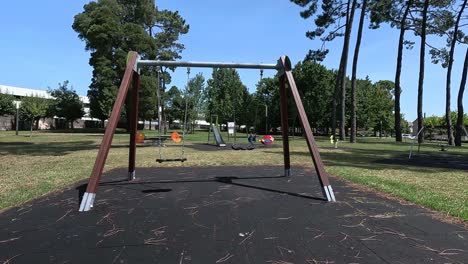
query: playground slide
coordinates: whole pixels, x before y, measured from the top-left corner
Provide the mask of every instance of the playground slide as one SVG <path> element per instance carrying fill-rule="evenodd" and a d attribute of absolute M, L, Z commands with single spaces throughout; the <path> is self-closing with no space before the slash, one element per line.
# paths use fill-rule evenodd
<path fill-rule="evenodd" d="M 212 125 L 214 136 L 217 146 L 221 147 L 225 147 L 226 145 L 216 125 L 214 124 Z"/>

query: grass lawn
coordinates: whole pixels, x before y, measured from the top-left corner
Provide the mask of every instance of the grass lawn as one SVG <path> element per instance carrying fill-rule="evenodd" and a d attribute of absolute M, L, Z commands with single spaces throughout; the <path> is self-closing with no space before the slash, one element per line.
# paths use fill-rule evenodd
<path fill-rule="evenodd" d="M 390 139 L 358 138 L 359 143 L 354 144 L 340 142 L 338 150 L 331 147 L 328 138 L 318 138 L 318 144 L 328 172 L 355 182 L 457 217 L 468 221 L 468 148 L 450 148 L 445 152 L 440 151 L 438 145 L 429 143 L 422 146 L 420 153 L 415 155 L 414 159 L 408 160 L 410 143 L 396 144 Z M 13 131 L 0 132 L 0 209 L 9 207 L 62 188 L 72 183 L 89 177 L 103 135 L 99 133 L 78 133 L 34 132 L 33 137 L 29 138 L 29 132 L 20 132 L 20 136 L 15 136 Z M 144 146 L 137 148 L 137 167 L 162 166 L 189 166 L 254 165 L 262 164 L 281 165 L 283 160 L 281 147 L 259 149 L 252 151 L 204 151 L 196 147 L 201 143 L 207 143 L 207 132 L 199 132 L 187 136 L 185 152 L 189 162 L 156 164 L 155 159 L 159 157 L 158 147 Z M 126 167 L 128 162 L 128 134 L 116 133 L 105 168 L 107 170 L 119 167 Z M 304 140 L 297 137 L 290 143 L 293 165 L 312 165 L 311 159 L 308 155 L 306 144 Z M 165 157 L 178 157 L 181 147 L 169 146 L 163 149 Z M 246 143 L 245 135 L 238 134 L 238 142 Z M 281 146 L 281 140 L 277 136 L 275 145 Z M 155 135 L 155 131 L 146 131 L 150 136 Z"/>

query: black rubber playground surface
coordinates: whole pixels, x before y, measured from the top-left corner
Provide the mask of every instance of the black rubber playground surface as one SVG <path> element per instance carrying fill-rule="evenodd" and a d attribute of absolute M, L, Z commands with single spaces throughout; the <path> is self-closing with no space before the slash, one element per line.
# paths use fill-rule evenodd
<path fill-rule="evenodd" d="M 78 213 L 79 196 L 84 190 L 84 185 L 71 188 L 6 211 L 0 214 L 0 263 L 258 263 L 288 264 L 293 263 L 468 263 L 468 231 L 461 226 L 449 224 L 433 219 L 429 211 L 412 205 L 404 205 L 352 187 L 343 182 L 332 178 L 332 182 L 338 202 L 328 203 L 322 200 L 316 177 L 310 169 L 296 168 L 291 178 L 281 177 L 282 167 L 213 167 L 208 168 L 158 168 L 138 169 L 137 174 L 138 180 L 130 184 L 124 181 L 127 174 L 125 169 L 111 171 L 103 177 L 103 183 L 99 188 L 94 209 L 86 213 Z"/>

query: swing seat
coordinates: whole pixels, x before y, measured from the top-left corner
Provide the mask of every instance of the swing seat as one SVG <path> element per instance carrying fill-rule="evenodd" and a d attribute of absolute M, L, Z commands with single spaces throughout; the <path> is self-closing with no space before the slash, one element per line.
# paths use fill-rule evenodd
<path fill-rule="evenodd" d="M 231 146 L 233 150 L 253 150 L 257 147 L 252 143 L 248 143 L 250 144 L 232 144 Z"/>
<path fill-rule="evenodd" d="M 173 159 L 157 159 L 155 160 L 159 163 L 168 162 L 183 162 L 187 161 L 187 158 L 177 158 Z"/>

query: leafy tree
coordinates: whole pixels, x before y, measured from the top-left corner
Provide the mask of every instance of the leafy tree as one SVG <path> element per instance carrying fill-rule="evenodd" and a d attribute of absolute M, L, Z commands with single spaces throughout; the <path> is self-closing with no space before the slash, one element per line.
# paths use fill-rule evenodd
<path fill-rule="evenodd" d="M 245 92 L 243 96 L 244 96 L 243 103 L 243 111 L 239 115 L 239 119 L 244 121 L 242 123 L 246 125 L 246 131 L 253 127 L 254 132 L 262 131 L 263 126 L 259 126 L 261 124 L 265 125 L 265 122 L 259 122 L 266 119 L 260 119 L 260 113 L 267 109 L 261 106 L 259 101 L 257 97 L 256 98 L 256 93 L 252 94 Z M 267 120 L 268 128 L 264 128 L 266 129 L 271 128 Z M 268 115 L 271 113 L 268 109 Z"/>
<path fill-rule="evenodd" d="M 278 78 L 262 78 L 257 85 L 257 90 L 254 96 L 255 103 L 254 126 L 256 131 L 263 131 L 263 126 L 269 125 L 271 127 L 281 127 L 280 106 L 280 99 L 279 90 L 280 90 Z M 266 117 L 266 111 L 268 111 L 268 116 Z M 296 73 L 294 78 L 297 78 Z M 263 117 L 267 118 L 266 121 Z M 266 124 L 262 123 L 265 122 Z"/>
<path fill-rule="evenodd" d="M 429 138 L 433 140 L 433 136 L 436 129 L 433 129 L 437 127 L 443 126 L 444 120 L 444 118 L 433 115 L 433 116 L 426 117 L 424 120 L 425 130 L 426 133 L 429 134 Z"/>
<path fill-rule="evenodd" d="M 423 41 L 420 49 L 425 49 L 424 45 L 429 45 L 425 40 L 427 34 L 436 34 L 440 36 L 444 34 L 450 26 L 450 13 L 446 9 L 451 4 L 451 0 L 422 1 L 420 0 L 400 0 L 396 1 L 386 0 L 372 0 L 370 5 L 371 15 L 371 24 L 373 28 L 378 28 L 381 22 L 389 22 L 392 27 L 396 27 L 400 29 L 398 49 L 397 63 L 395 75 L 395 120 L 396 142 L 402 142 L 401 127 L 401 112 L 400 107 L 401 85 L 400 86 L 403 52 L 403 47 L 412 48 L 414 43 L 405 39 L 405 32 L 409 29 L 413 30 Z M 420 71 L 423 75 L 420 75 L 420 87 L 422 88 L 424 76 L 422 67 Z M 424 63 L 424 58 L 420 57 L 420 64 Z M 420 91 L 421 104 L 422 109 L 422 91 Z M 421 17 L 415 16 L 416 13 L 421 13 Z M 419 119 L 422 120 L 422 115 Z"/>
<path fill-rule="evenodd" d="M 315 62 L 304 62 L 302 63 L 298 63 L 294 68 L 293 73 L 300 93 L 302 98 L 305 109 L 312 127 L 326 129 L 331 125 L 331 115 L 329 110 L 333 102 L 333 95 L 336 73 Z"/>
<path fill-rule="evenodd" d="M 305 109 L 312 127 L 327 132 L 331 125 L 332 116 L 329 110 L 333 102 L 333 96 L 336 72 L 328 69 L 318 63 L 310 61 L 305 61 L 295 65 L 293 72 Z M 392 113 L 394 102 L 393 97 L 395 84 L 391 81 L 379 81 L 374 84 L 367 78 L 363 80 L 356 79 L 357 127 L 367 130 L 372 129 L 377 132 L 381 128 L 386 131 L 393 132 L 394 127 Z M 269 110 L 269 116 L 271 124 L 274 128 L 280 126 L 279 84 L 277 78 L 264 78 L 259 82 L 255 96 L 259 109 L 263 109 L 263 105 L 267 105 Z M 297 112 L 293 103 L 290 100 L 288 111 L 290 115 L 290 125 L 297 117 Z M 404 122 L 405 131 L 408 131 L 409 127 L 406 121 L 401 117 Z M 352 96 L 349 92 L 347 96 Z M 349 97 L 346 101 L 350 102 Z M 347 118 L 351 118 L 348 114 Z"/>
<path fill-rule="evenodd" d="M 399 21 L 400 23 L 400 30 L 398 46 L 397 64 L 396 68 L 395 77 L 395 105 L 394 109 L 395 115 L 395 126 L 396 142 L 402 142 L 402 124 L 400 103 L 401 91 L 402 93 L 401 84 L 401 76 L 403 53 L 403 47 L 405 43 L 405 35 L 407 24 L 407 18 L 411 7 L 413 3 L 413 0 L 408 0 L 404 8 L 404 12 Z"/>
<path fill-rule="evenodd" d="M 7 93 L 2 93 L 4 92 L 0 91 L 0 116 L 3 115 L 7 115 L 14 114 L 16 109 L 14 104 L 14 100 L 16 98 L 12 95 Z"/>
<path fill-rule="evenodd" d="M 390 0 L 373 0 L 370 7 L 371 13 L 370 17 L 371 19 L 371 28 L 379 28 L 380 24 L 384 22 L 389 22 L 392 27 L 397 27 L 400 31 L 399 36 L 396 68 L 395 75 L 395 90 L 394 94 L 395 98 L 394 113 L 395 137 L 397 142 L 402 142 L 402 117 L 400 104 L 401 90 L 401 76 L 403 56 L 403 50 L 404 46 L 409 49 L 413 47 L 413 42 L 405 40 L 405 33 L 413 24 L 412 20 L 410 16 L 410 12 L 415 6 L 414 4 L 415 0 L 400 0 L 396 1 Z"/>
<path fill-rule="evenodd" d="M 453 65 L 454 57 L 455 45 L 459 37 L 460 33 L 459 28 L 462 15 L 466 7 L 468 0 L 464 0 L 462 4 L 458 14 L 455 22 L 455 26 L 451 38 L 450 43 L 450 47 L 447 66 L 446 89 L 446 114 L 447 118 L 451 110 L 450 104 L 451 98 L 451 77 Z M 453 145 L 455 143 L 454 140 L 452 125 L 453 124 L 449 118 L 446 119 L 447 125 L 447 129 L 448 141 L 449 145 Z"/>
<path fill-rule="evenodd" d="M 343 49 L 342 54 L 342 58 L 343 62 L 342 67 L 340 74 L 341 80 L 341 98 L 340 102 L 341 104 L 340 133 L 340 140 L 344 140 L 346 132 L 345 133 L 346 121 L 346 97 L 347 79 L 346 72 L 348 56 L 349 48 L 349 44 L 353 22 L 354 14 L 356 8 L 357 2 L 356 0 L 353 0 L 350 10 L 350 1 L 348 1 L 348 4 L 346 20 L 346 28 Z"/>
<path fill-rule="evenodd" d="M 394 88 L 394 83 L 391 81 L 384 80 L 376 82 L 373 86 L 375 91 L 374 98 L 372 102 L 375 106 L 375 118 L 374 123 L 381 123 L 380 128 L 386 131 L 393 130 L 393 127 L 391 126 L 393 117 L 392 111 L 394 106 L 393 96 Z M 376 131 L 378 127 L 374 127 Z"/>
<path fill-rule="evenodd" d="M 40 118 L 44 117 L 47 115 L 50 104 L 50 100 L 36 96 L 32 95 L 28 97 L 23 97 L 21 104 L 20 111 L 22 118 L 30 120 L 31 124 L 30 137 L 32 136 L 33 127 L 38 125 L 34 123 L 38 122 Z"/>
<path fill-rule="evenodd" d="M 419 71 L 418 92 L 417 108 L 418 120 L 418 131 L 422 130 L 423 124 L 423 97 L 424 81 L 425 61 L 426 35 L 427 21 L 427 17 L 429 5 L 430 0 L 424 0 L 423 9 L 421 12 L 422 19 L 421 23 L 420 32 L 421 41 L 420 50 L 420 67 Z M 424 136 L 422 132 L 418 138 L 418 143 L 422 143 L 424 140 Z"/>
<path fill-rule="evenodd" d="M 184 95 L 186 101 L 187 107 L 187 124 L 191 124 L 192 134 L 194 131 L 195 121 L 196 121 L 201 110 L 203 106 L 203 99 L 202 95 L 205 88 L 205 79 L 201 72 L 189 81 L 187 89 Z"/>
<path fill-rule="evenodd" d="M 468 124 L 468 121 L 464 121 L 464 116 L 467 116 L 464 114 L 463 103 L 463 96 L 466 84 L 468 71 L 468 49 L 467 47 L 462 75 L 457 101 L 458 115 L 456 125 L 455 146 L 460 146 L 462 145 L 461 138 L 463 127 L 464 124 Z"/>
<path fill-rule="evenodd" d="M 431 138 L 434 130 L 434 128 L 446 127 L 447 125 L 447 118 L 445 115 L 441 116 L 431 115 L 433 116 L 426 117 L 424 121 L 425 125 L 425 126 L 431 135 Z M 462 123 L 463 124 L 464 124 L 468 123 L 468 115 L 466 114 L 460 116 L 457 111 L 451 111 L 449 117 L 451 121 L 451 123 L 457 123 L 460 118 Z M 455 131 L 460 134 L 460 142 L 462 136 L 466 134 L 464 130 L 463 125 L 460 127 L 456 127 Z M 460 144 L 461 146 L 461 141 Z"/>
<path fill-rule="evenodd" d="M 335 136 L 336 118 L 336 113 L 339 99 L 341 104 L 340 123 L 340 139 L 344 140 L 345 132 L 345 120 L 346 118 L 345 107 L 347 80 L 346 74 L 349 46 L 355 10 L 357 7 L 357 0 L 342 1 L 332 0 L 322 1 L 322 13 L 314 20 L 317 27 L 315 30 L 306 32 L 306 36 L 312 40 L 319 36 L 323 42 L 322 48 L 314 51 L 310 50 L 305 60 L 322 61 L 328 52 L 324 47 L 326 42 L 334 40 L 337 36 L 343 36 L 342 29 L 345 28 L 342 53 L 336 82 L 332 114 L 332 132 Z M 290 0 L 298 5 L 306 8 L 299 14 L 305 19 L 310 18 L 317 10 L 317 0 Z M 323 34 L 332 26 L 334 26 L 324 37 Z M 340 23 L 343 17 L 345 17 L 345 24 Z"/>
<path fill-rule="evenodd" d="M 207 106 L 207 112 L 206 117 L 208 118 L 213 114 L 217 114 L 220 123 L 226 123 L 229 121 L 236 121 L 236 124 L 241 124 L 246 120 L 239 119 L 238 121 L 237 118 L 242 111 L 244 111 L 244 106 L 245 94 L 248 93 L 247 88 L 241 81 L 238 72 L 234 69 L 215 68 L 212 74 L 212 78 L 208 80 L 208 84 L 205 90 L 204 96 Z"/>
<path fill-rule="evenodd" d="M 241 100 L 235 100 L 236 107 L 234 120 L 236 121 L 236 124 L 243 125 L 249 125 L 253 124 L 254 120 L 253 118 L 252 105 L 251 105 L 254 101 L 254 95 L 250 94 L 246 86 L 242 84 L 241 88 L 239 92 L 239 99 Z"/>
<path fill-rule="evenodd" d="M 403 114 L 402 114 L 400 119 L 401 121 L 401 127 L 402 133 L 410 133 L 410 124 L 405 118 Z"/>
<path fill-rule="evenodd" d="M 392 111 L 394 102 L 393 99 L 394 83 L 390 81 L 379 81 L 374 84 L 367 78 L 363 80 L 357 80 L 357 114 L 356 112 L 357 120 L 357 126 L 366 130 L 372 129 L 379 132 L 381 128 L 384 130 L 393 132 L 393 128 Z"/>
<path fill-rule="evenodd" d="M 376 124 L 374 123 L 376 118 L 374 116 L 376 110 L 374 106 L 373 102 L 375 95 L 372 83 L 368 78 L 364 80 L 356 80 L 356 84 L 358 88 L 356 92 L 357 101 L 356 104 L 357 104 L 356 123 L 357 127 L 367 130 L 374 127 Z"/>
<path fill-rule="evenodd" d="M 451 13 L 446 13 L 450 11 L 444 10 L 439 16 L 436 20 L 445 27 L 440 30 L 444 30 L 453 24 L 453 30 L 447 34 L 447 47 L 440 49 L 433 47 L 430 51 L 432 58 L 433 63 L 437 63 L 441 62 L 443 68 L 447 68 L 446 79 L 446 107 L 445 116 L 447 117 L 446 122 L 447 126 L 448 144 L 453 146 L 454 142 L 452 123 L 449 117 L 449 114 L 451 110 L 451 80 L 454 58 L 454 54 L 457 41 L 463 41 L 464 33 L 460 29 L 462 18 L 463 13 L 466 7 L 468 0 L 463 0 L 463 1 L 457 14 L 453 14 L 456 18 L 453 18 Z M 451 21 L 455 19 L 455 22 Z"/>
<path fill-rule="evenodd" d="M 150 120 L 150 130 L 151 128 L 151 121 L 157 117 L 157 96 L 156 92 L 157 86 L 157 82 L 154 81 L 155 77 L 148 74 L 142 74 L 140 79 L 139 110 L 139 117 L 145 120 Z"/>
<path fill-rule="evenodd" d="M 433 115 L 432 116 L 426 117 L 424 121 L 426 127 L 434 127 L 443 126 L 445 121 L 443 117 L 440 117 Z"/>
<path fill-rule="evenodd" d="M 150 0 L 135 1 L 131 0 L 98 0 L 84 5 L 84 11 L 76 15 L 72 28 L 77 32 L 80 39 L 85 41 L 87 50 L 91 52 L 90 64 L 93 68 L 93 76 L 88 94 L 90 101 L 90 107 L 91 115 L 103 121 L 109 117 L 125 67 L 127 53 L 132 50 L 137 52 L 145 59 L 175 59 L 180 57 L 180 53 L 185 47 L 178 42 L 179 35 L 188 33 L 189 27 L 178 13 L 165 10 L 158 10 L 154 1 Z M 150 111 L 144 108 L 143 112 Z M 144 89 L 151 86 L 147 84 Z M 152 69 L 154 74 L 156 69 Z"/>
<path fill-rule="evenodd" d="M 352 75 L 351 84 L 351 129 L 350 142 L 355 144 L 356 140 L 356 133 L 357 129 L 356 116 L 356 86 L 357 64 L 358 60 L 361 41 L 362 37 L 363 27 L 365 16 L 367 4 L 367 0 L 362 0 L 361 14 L 358 29 L 358 33 L 356 43 L 354 54 L 353 63 Z"/>
<path fill-rule="evenodd" d="M 184 119 L 185 104 L 185 100 L 182 96 L 182 92 L 175 86 L 172 86 L 163 96 L 162 101 L 164 102 L 165 116 L 164 116 L 170 127 L 176 119 L 180 121 Z M 162 119 L 161 122 L 162 123 Z"/>
<path fill-rule="evenodd" d="M 73 129 L 73 124 L 76 119 L 83 117 L 85 113 L 83 104 L 80 99 L 73 87 L 68 88 L 69 81 L 64 81 L 63 85 L 59 83 L 58 88 L 47 91 L 51 96 L 55 98 L 50 105 L 52 109 L 53 114 L 59 117 L 65 118 L 66 122 L 71 124 L 71 128 Z"/>
<path fill-rule="evenodd" d="M 417 108 L 418 116 L 418 131 L 423 127 L 423 97 L 424 81 L 425 59 L 426 46 L 427 44 L 426 39 L 428 34 L 435 34 L 442 35 L 447 29 L 451 27 L 451 14 L 444 9 L 451 4 L 452 0 L 439 0 L 435 1 L 425 0 L 423 1 L 417 1 L 416 5 L 420 10 L 421 18 L 414 18 L 414 31 L 416 35 L 420 36 L 421 40 L 420 47 L 420 65 L 418 87 L 418 104 Z M 423 133 L 421 133 L 417 142 L 422 143 L 424 139 Z"/>

